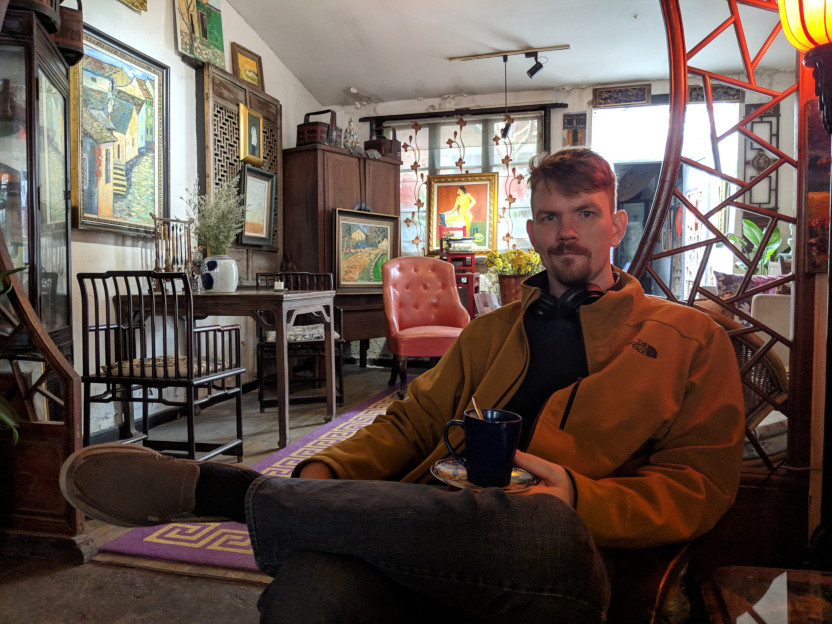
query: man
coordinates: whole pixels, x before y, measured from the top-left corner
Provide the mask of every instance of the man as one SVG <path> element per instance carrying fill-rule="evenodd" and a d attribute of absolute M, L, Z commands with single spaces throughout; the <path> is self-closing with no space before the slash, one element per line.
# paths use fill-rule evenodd
<path fill-rule="evenodd" d="M 606 160 L 587 149 L 570 149 L 542 158 L 531 166 L 532 216 L 526 229 L 547 270 L 527 280 L 523 299 L 472 321 L 441 361 L 409 386 L 410 396 L 350 438 L 321 452 L 298 467 L 296 479 L 270 479 L 227 464 L 166 461 L 148 450 L 90 447 L 69 458 L 61 474 L 62 487 L 69 500 L 91 515 L 120 524 L 152 524 L 190 516 L 216 516 L 247 521 L 259 567 L 276 578 L 260 599 L 264 622 L 350 621 L 527 621 L 602 622 L 609 599 L 609 583 L 598 548 L 641 548 L 688 540 L 709 530 L 732 503 L 738 487 L 743 435 L 743 402 L 736 360 L 727 336 L 713 321 L 691 308 L 645 296 L 636 279 L 611 267 L 608 255 L 626 233 L 627 215 L 615 210 L 615 177 Z M 450 491 L 430 485 L 430 465 L 448 454 L 441 437 L 446 420 L 460 417 L 474 394 L 482 407 L 502 407 L 519 413 L 524 421 L 516 463 L 542 479 L 525 493 L 510 495 L 498 488 Z M 147 499 L 117 493 L 115 473 L 144 481 Z"/>

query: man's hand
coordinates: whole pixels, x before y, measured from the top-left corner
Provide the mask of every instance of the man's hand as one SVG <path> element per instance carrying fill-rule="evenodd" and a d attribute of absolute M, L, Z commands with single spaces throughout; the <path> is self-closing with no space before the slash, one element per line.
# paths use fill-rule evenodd
<path fill-rule="evenodd" d="M 303 467 L 299 475 L 300 478 L 317 479 L 334 479 L 335 476 L 327 465 L 321 462 L 313 461 Z"/>
<path fill-rule="evenodd" d="M 552 463 L 530 454 L 519 451 L 515 453 L 515 465 L 540 478 L 541 483 L 531 488 L 528 492 L 539 493 L 547 493 L 560 499 L 574 508 L 575 494 L 573 484 L 566 471 L 561 465 Z"/>

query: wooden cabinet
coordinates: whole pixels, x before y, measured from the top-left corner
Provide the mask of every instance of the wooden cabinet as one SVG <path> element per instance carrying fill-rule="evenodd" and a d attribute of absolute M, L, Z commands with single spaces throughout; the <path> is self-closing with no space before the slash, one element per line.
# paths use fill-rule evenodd
<path fill-rule="evenodd" d="M 284 206 L 283 235 L 284 262 L 288 265 L 294 264 L 299 271 L 334 272 L 334 208 L 350 209 L 369 208 L 373 213 L 398 215 L 400 200 L 399 190 L 400 160 L 386 158 L 375 160 L 349 153 L 346 149 L 322 145 L 307 145 L 283 151 Z M 383 310 L 381 294 L 338 294 L 335 304 L 343 310 L 344 336 L 346 340 L 362 340 L 384 336 Z"/>
<path fill-rule="evenodd" d="M 70 259 L 68 115 L 69 88 L 68 67 L 56 46 L 34 12 L 10 9 L 6 14 L 0 37 L 0 223 L 14 267 L 28 267 L 19 276 L 31 303 L 47 332 L 68 359 L 72 360 Z M 29 337 L 21 335 L 15 346 L 23 350 L 32 349 Z"/>

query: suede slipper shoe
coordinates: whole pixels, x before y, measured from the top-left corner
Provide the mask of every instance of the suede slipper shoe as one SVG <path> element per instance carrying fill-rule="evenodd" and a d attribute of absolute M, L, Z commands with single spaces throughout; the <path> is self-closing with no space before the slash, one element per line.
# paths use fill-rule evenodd
<path fill-rule="evenodd" d="M 141 446 L 112 443 L 87 447 L 73 453 L 63 464 L 59 479 L 61 491 L 69 502 L 88 516 L 119 526 L 149 526 L 177 521 L 198 520 L 192 513 L 195 505 L 195 489 L 199 473 L 199 462 L 171 457 Z M 223 518 L 197 518 L 201 521 L 226 520 Z"/>

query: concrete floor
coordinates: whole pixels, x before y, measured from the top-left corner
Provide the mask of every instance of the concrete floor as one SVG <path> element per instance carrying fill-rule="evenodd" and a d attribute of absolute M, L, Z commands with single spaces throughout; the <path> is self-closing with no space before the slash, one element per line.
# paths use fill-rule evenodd
<path fill-rule="evenodd" d="M 86 564 L 77 566 L 44 560 L 0 558 L 0 622 L 7 624 L 74 624 L 83 622 L 93 624 L 157 624 L 166 623 L 189 624 L 256 624 L 259 620 L 256 602 L 264 586 L 258 584 L 229 581 L 98 563 L 95 559 Z"/>
<path fill-rule="evenodd" d="M 0 556 L 0 624 L 103 624 L 166 623 L 185 624 L 256 623 L 260 619 L 255 602 L 270 579 L 262 575 L 203 568 L 100 554 L 86 564 L 74 565 L 41 559 L 16 559 Z M 255 390 L 244 394 L 244 438 L 246 450 L 245 464 L 252 465 L 276 450 L 276 409 L 260 413 Z M 346 365 L 345 370 L 345 401 L 338 414 L 345 412 L 387 388 L 389 369 Z M 324 404 L 291 405 L 290 442 L 323 425 Z M 221 404 L 205 410 L 200 414 L 198 425 L 220 433 L 232 424 L 225 405 Z M 87 533 L 100 545 L 128 530 L 89 520 L 86 524 Z M 161 425 L 166 438 L 184 430 L 184 420 Z"/>

